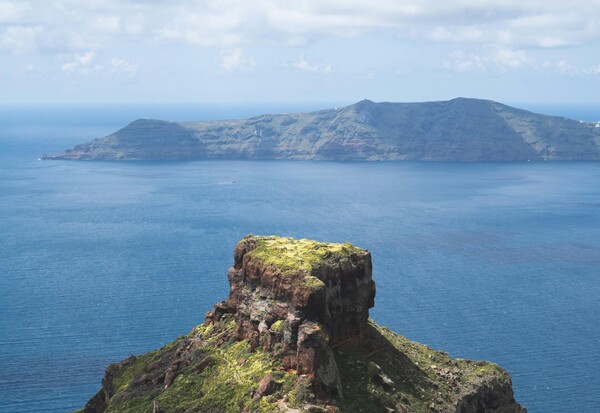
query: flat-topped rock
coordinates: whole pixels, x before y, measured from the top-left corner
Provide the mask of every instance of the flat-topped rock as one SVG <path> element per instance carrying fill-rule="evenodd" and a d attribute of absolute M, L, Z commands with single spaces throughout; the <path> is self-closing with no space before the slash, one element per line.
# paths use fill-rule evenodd
<path fill-rule="evenodd" d="M 272 236 L 247 236 L 237 244 L 234 255 L 234 266 L 229 271 L 230 294 L 227 300 L 216 305 L 207 315 L 206 322 L 219 321 L 224 313 L 234 314 L 237 326 L 237 339 L 247 339 L 255 347 L 261 346 L 265 351 L 279 351 L 285 367 L 311 376 L 313 388 L 322 394 L 336 396 L 342 394 L 336 367 L 330 348 L 354 341 L 360 341 L 366 328 L 369 316 L 368 309 L 374 306 L 375 284 L 372 279 L 371 255 L 368 251 L 349 244 L 329 243 Z"/>

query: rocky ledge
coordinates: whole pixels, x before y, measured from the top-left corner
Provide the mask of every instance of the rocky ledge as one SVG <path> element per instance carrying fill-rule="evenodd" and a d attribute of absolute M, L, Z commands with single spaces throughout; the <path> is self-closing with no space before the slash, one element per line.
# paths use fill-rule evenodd
<path fill-rule="evenodd" d="M 398 412 L 519 413 L 527 411 L 515 401 L 509 374 L 494 363 L 453 359 L 448 354 L 408 340 L 370 321 L 368 311 L 374 304 L 375 293 L 370 252 L 350 245 L 268 236 L 248 236 L 239 242 L 234 253 L 234 265 L 228 272 L 230 293 L 226 301 L 218 303 L 206 315 L 205 322 L 185 336 L 158 350 L 139 356 L 134 356 L 108 367 L 99 392 L 90 399 L 82 411 L 86 413 L 119 412 L 289 412 Z"/>

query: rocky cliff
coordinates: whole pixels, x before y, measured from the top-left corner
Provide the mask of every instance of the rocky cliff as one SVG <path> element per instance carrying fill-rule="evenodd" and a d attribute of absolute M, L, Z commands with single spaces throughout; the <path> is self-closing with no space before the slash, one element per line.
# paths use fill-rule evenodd
<path fill-rule="evenodd" d="M 541 115 L 486 100 L 458 98 L 450 101 L 415 103 L 376 103 L 366 100 L 346 107 L 306 113 L 257 116 L 247 120 L 178 123 L 147 119 L 137 120 L 111 135 L 78 146 L 61 154 L 44 155 L 44 159 L 114 160 L 257 159 L 340 160 L 402 160 L 459 161 L 600 160 L 600 124 L 583 122 L 552 116 Z"/>
<path fill-rule="evenodd" d="M 234 265 L 229 271 L 230 294 L 226 300 L 215 305 L 206 315 L 206 321 L 189 334 L 154 352 L 130 358 L 108 367 L 100 391 L 85 405 L 84 413 L 121 412 L 349 412 L 394 412 L 521 413 L 526 411 L 515 401 L 508 373 L 493 363 L 453 359 L 447 354 L 410 341 L 370 321 L 368 311 L 373 306 L 375 294 L 370 252 L 347 244 L 321 243 L 314 241 L 275 237 L 248 236 L 239 242 L 234 252 Z"/>

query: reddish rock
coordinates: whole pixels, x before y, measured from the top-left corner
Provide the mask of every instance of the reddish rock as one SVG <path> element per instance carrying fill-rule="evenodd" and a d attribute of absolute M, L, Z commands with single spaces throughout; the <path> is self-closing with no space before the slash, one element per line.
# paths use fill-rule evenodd
<path fill-rule="evenodd" d="M 261 397 L 270 395 L 277 391 L 281 386 L 274 378 L 273 373 L 267 373 L 261 380 L 257 388 L 255 397 Z"/>
<path fill-rule="evenodd" d="M 276 345 L 283 349 L 281 356 L 284 367 L 309 376 L 313 384 L 313 391 L 322 396 L 340 397 L 341 393 L 338 373 L 331 347 L 353 342 L 360 341 L 366 328 L 369 315 L 368 310 L 374 305 L 375 285 L 372 279 L 371 255 L 368 251 L 345 244 L 332 244 L 287 238 L 247 236 L 237 244 L 234 254 L 234 266 L 227 272 L 231 290 L 228 299 L 216 305 L 206 316 L 206 322 L 217 321 L 226 313 L 234 313 L 237 324 L 237 339 L 247 339 L 255 347 L 262 346 L 265 351 L 273 351 Z M 279 264 L 281 255 L 290 255 L 290 266 Z"/>

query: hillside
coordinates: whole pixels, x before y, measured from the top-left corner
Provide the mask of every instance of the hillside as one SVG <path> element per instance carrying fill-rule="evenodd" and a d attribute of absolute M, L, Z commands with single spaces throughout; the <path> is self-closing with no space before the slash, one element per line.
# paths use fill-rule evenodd
<path fill-rule="evenodd" d="M 452 359 L 448 354 L 411 341 L 369 320 L 369 308 L 374 306 L 375 291 L 370 252 L 347 244 L 337 244 L 277 237 L 247 236 L 237 244 L 234 254 L 234 265 L 228 272 L 230 293 L 226 301 L 218 302 L 207 315 L 204 322 L 187 335 L 158 350 L 139 356 L 134 356 L 108 367 L 100 391 L 85 405 L 84 413 L 150 412 L 157 413 L 183 412 L 230 413 L 248 412 L 327 413 L 393 412 L 520 413 L 527 412 L 515 401 L 509 374 L 494 363 Z"/>
<path fill-rule="evenodd" d="M 307 113 L 264 115 L 245 120 L 238 120 L 179 123 L 148 119 L 137 120 L 111 135 L 80 145 L 61 154 L 44 155 L 42 159 L 110 160 L 180 160 L 203 159 L 284 159 L 307 160 L 386 160 L 459 161 L 600 160 L 600 127 L 594 123 L 587 123 L 559 117 L 536 114 L 487 100 L 458 98 L 450 101 L 418 103 L 376 103 L 366 100 L 346 107 Z"/>

